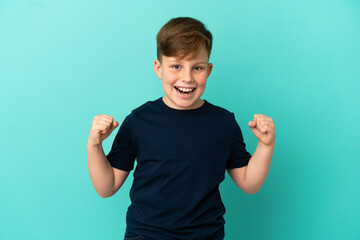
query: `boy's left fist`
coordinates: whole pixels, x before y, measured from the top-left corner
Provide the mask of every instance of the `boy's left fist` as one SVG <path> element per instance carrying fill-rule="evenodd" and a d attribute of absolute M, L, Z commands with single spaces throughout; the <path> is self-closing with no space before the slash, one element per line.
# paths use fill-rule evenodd
<path fill-rule="evenodd" d="M 261 142 L 267 146 L 274 146 L 275 144 L 275 126 L 272 118 L 262 114 L 254 114 L 253 119 L 253 121 L 249 121 L 249 123 L 248 124 L 253 133 Z"/>

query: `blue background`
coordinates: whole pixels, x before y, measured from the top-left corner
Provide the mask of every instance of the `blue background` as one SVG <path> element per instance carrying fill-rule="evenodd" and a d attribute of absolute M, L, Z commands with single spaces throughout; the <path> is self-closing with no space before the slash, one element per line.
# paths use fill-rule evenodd
<path fill-rule="evenodd" d="M 121 123 L 130 111 L 145 102 L 164 95 L 161 84 L 153 70 L 153 62 L 156 57 L 156 33 L 171 17 L 188 16 L 202 20 L 214 35 L 213 51 L 210 60 L 215 65 L 202 98 L 234 112 L 243 133 L 248 151 L 253 153 L 258 142 L 247 125 L 254 114 L 261 113 L 273 117 L 276 127 L 276 145 L 268 178 L 260 191 L 254 195 L 244 194 L 227 175 L 220 188 L 226 209 L 225 220 L 226 239 L 360 239 L 360 193 L 358 185 L 360 178 L 360 128 L 358 123 L 360 100 L 360 1 L 331 1 L 187 1 L 47 1 L 27 0 L 19 1 L 1 0 L 0 6 L 0 239 L 122 239 L 125 228 L 125 213 L 130 202 L 129 193 L 132 181 L 132 172 L 123 186 L 114 196 L 104 199 L 97 195 L 90 180 L 87 165 L 86 144 L 93 118 L 100 113 L 112 116 Z M 105 152 L 109 152 L 115 133 L 103 142 Z"/>

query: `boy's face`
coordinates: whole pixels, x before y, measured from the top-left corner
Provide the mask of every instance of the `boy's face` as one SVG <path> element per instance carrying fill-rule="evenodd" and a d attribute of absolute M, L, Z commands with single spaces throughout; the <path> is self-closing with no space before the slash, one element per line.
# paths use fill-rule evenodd
<path fill-rule="evenodd" d="M 162 61 L 161 65 L 158 59 L 155 60 L 154 65 L 154 69 L 159 79 L 162 79 L 162 83 L 165 94 L 164 100 L 165 104 L 172 108 L 184 110 L 189 109 L 194 109 L 199 107 L 203 104 L 203 100 L 200 99 L 205 89 L 207 80 L 212 70 L 213 64 L 208 62 L 208 54 L 204 47 L 200 54 L 192 59 L 186 58 L 181 60 L 176 57 L 172 57 L 162 56 Z"/>

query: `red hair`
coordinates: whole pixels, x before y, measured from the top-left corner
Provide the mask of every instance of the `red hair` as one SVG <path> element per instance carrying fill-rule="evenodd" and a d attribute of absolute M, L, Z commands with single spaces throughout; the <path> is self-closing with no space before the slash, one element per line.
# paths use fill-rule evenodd
<path fill-rule="evenodd" d="M 162 27 L 158 33 L 156 38 L 157 42 L 157 57 L 160 62 L 163 55 L 165 56 L 172 57 L 176 56 L 182 59 L 187 56 L 191 57 L 196 57 L 205 46 L 209 58 L 211 53 L 212 45 L 212 35 L 210 31 L 206 29 L 203 23 L 193 18 L 187 17 L 178 17 L 170 20 Z"/>

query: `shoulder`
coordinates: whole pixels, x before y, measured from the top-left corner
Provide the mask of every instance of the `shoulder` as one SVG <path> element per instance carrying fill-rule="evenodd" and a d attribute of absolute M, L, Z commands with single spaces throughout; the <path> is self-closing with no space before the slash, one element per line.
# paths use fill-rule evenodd
<path fill-rule="evenodd" d="M 230 118 L 230 119 L 234 118 L 234 113 L 230 111 L 223 107 L 221 107 L 212 103 L 211 103 L 207 101 L 207 102 L 212 113 L 226 118 Z"/>
<path fill-rule="evenodd" d="M 233 127 L 235 123 L 236 122 L 234 113 L 223 107 L 221 107 L 215 104 L 211 103 L 208 102 L 208 115 L 209 119 L 213 119 L 217 125 L 223 125 L 227 127 Z"/>
<path fill-rule="evenodd" d="M 153 116 L 156 111 L 158 111 L 159 108 L 158 99 L 156 100 L 151 100 L 146 102 L 132 110 L 131 113 L 126 116 L 125 120 L 129 122 L 131 122 L 135 121 L 140 118 L 142 118 L 146 116 Z"/>
<path fill-rule="evenodd" d="M 131 114 L 136 114 L 134 115 L 140 114 L 144 114 L 152 112 L 157 109 L 159 104 L 158 103 L 159 99 L 155 100 L 148 101 L 143 104 L 132 110 Z"/>

